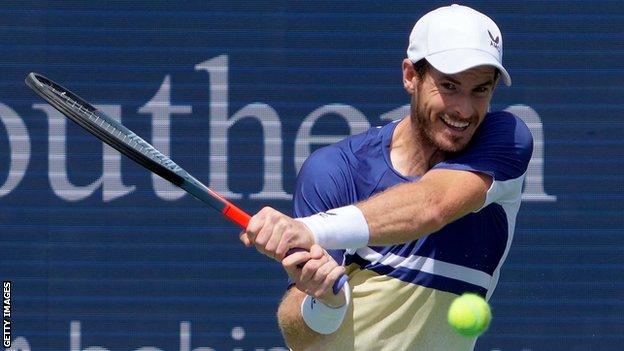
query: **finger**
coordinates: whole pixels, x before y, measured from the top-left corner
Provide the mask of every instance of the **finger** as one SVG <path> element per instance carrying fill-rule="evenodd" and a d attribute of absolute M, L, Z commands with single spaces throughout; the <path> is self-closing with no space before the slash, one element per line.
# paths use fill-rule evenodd
<path fill-rule="evenodd" d="M 251 243 L 255 243 L 256 236 L 260 231 L 264 225 L 265 220 L 267 215 L 275 210 L 269 207 L 263 207 L 259 212 L 252 216 L 247 226 L 246 231 L 251 242 Z"/>
<path fill-rule="evenodd" d="M 289 251 L 294 248 L 297 246 L 295 246 L 291 247 L 289 242 L 285 239 L 285 235 L 283 235 L 287 233 L 284 233 L 281 237 L 279 242 L 275 251 L 277 256 L 287 256 Z"/>
<path fill-rule="evenodd" d="M 254 243 L 264 248 L 267 243 L 270 239 L 273 234 L 275 225 L 278 219 L 273 215 L 270 214 L 264 217 L 263 227 L 258 232 Z"/>
<path fill-rule="evenodd" d="M 312 258 L 315 259 L 320 259 L 325 256 L 326 251 L 320 246 L 316 244 L 314 244 L 310 249 L 310 253 Z"/>
<path fill-rule="evenodd" d="M 306 286 L 310 295 L 320 299 L 327 298 L 329 293 L 331 292 L 331 287 L 327 285 L 328 276 L 329 276 L 333 269 L 337 267 L 337 264 L 333 260 L 324 263 L 317 269 L 313 277 L 307 282 Z"/>
<path fill-rule="evenodd" d="M 333 286 L 336 281 L 343 275 L 344 275 L 346 271 L 343 265 L 338 265 L 335 267 L 328 273 L 324 282 L 324 290 L 333 294 Z"/>
<path fill-rule="evenodd" d="M 328 269 L 324 267 L 320 268 L 319 271 L 323 270 L 322 276 L 316 277 L 312 280 L 314 287 L 312 290 L 313 296 L 320 299 L 324 299 L 330 297 L 334 298 L 333 289 L 333 285 L 334 281 L 339 277 L 334 274 L 341 271 L 337 265 L 332 267 L 328 267 Z M 312 283 L 309 284 L 312 285 Z"/>
<path fill-rule="evenodd" d="M 301 265 L 309 260 L 309 253 L 305 252 L 301 252 L 293 257 L 288 257 L 288 260 L 282 262 L 285 271 L 289 277 L 296 285 L 300 286 L 301 280 L 301 275 L 302 271 L 299 265 Z"/>
<path fill-rule="evenodd" d="M 327 304 L 329 306 L 339 306 L 343 305 L 347 303 L 344 289 L 342 289 L 336 294 L 334 294 L 333 287 L 335 283 L 345 272 L 344 266 L 336 266 L 328 273 L 324 282 L 320 285 L 319 289 L 315 292 L 320 300 Z"/>
<path fill-rule="evenodd" d="M 251 247 L 252 246 L 251 241 L 249 238 L 247 233 L 246 232 L 242 232 L 239 234 L 239 238 L 242 243 L 247 247 Z"/>
<path fill-rule="evenodd" d="M 311 258 L 309 252 L 305 251 L 298 251 L 286 257 L 282 260 L 282 264 L 285 269 L 290 270 L 296 269 L 301 270 L 298 266 L 307 262 Z"/>
<path fill-rule="evenodd" d="M 318 269 L 324 262 L 320 260 L 316 259 L 311 259 L 306 262 L 301 270 L 301 274 L 300 279 L 303 282 L 307 282 L 311 280 L 315 275 Z"/>
<path fill-rule="evenodd" d="M 326 280 L 329 274 L 337 265 L 336 261 L 331 260 L 327 260 L 321 264 L 316 271 L 314 275 L 311 279 L 311 281 L 314 281 L 320 288 Z"/>
<path fill-rule="evenodd" d="M 284 254 L 277 253 L 276 250 L 280 241 L 282 240 L 283 233 L 287 226 L 287 221 L 283 218 L 278 219 L 272 228 L 272 234 L 266 243 L 265 250 L 272 253 L 274 257 L 278 260 L 282 260 L 285 256 Z"/>

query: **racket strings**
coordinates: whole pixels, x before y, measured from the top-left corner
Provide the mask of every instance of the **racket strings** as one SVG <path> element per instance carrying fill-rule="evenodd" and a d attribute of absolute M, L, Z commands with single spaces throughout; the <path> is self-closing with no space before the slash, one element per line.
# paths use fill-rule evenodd
<path fill-rule="evenodd" d="M 95 114 L 93 110 L 87 108 L 82 104 L 76 100 L 72 99 L 65 91 L 56 90 L 53 86 L 48 85 L 48 88 L 57 96 L 63 99 L 67 105 L 71 105 L 71 107 L 77 109 L 81 114 L 86 115 L 91 122 L 98 124 L 106 131 L 123 142 L 125 144 L 129 145 L 134 149 L 151 159 L 155 161 L 176 173 L 182 171 L 182 168 L 179 166 L 169 158 L 154 148 L 139 136 L 132 132 L 125 132 L 118 128 L 102 117 Z"/>

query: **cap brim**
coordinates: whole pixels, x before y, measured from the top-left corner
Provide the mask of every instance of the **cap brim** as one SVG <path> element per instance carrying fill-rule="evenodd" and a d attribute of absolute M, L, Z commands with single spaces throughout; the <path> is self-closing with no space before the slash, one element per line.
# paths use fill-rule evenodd
<path fill-rule="evenodd" d="M 449 50 L 426 56 L 427 61 L 436 69 L 441 72 L 447 74 L 456 74 L 475 67 L 482 66 L 492 66 L 498 68 L 501 74 L 504 83 L 507 87 L 511 85 L 511 77 L 505 68 L 500 64 L 498 60 L 489 53 L 480 50 L 472 49 L 456 49 L 454 50 Z"/>

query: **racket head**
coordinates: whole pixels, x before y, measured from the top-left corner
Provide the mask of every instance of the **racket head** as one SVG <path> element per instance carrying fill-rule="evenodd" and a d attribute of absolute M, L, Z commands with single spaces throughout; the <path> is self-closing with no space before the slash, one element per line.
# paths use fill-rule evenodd
<path fill-rule="evenodd" d="M 40 74 L 32 72 L 25 78 L 25 84 L 57 110 L 89 132 L 117 150 L 153 172 L 176 185 L 182 184 L 186 175 L 185 171 L 166 156 L 161 153 L 144 140 L 115 120 L 102 112 L 70 90 Z"/>
<path fill-rule="evenodd" d="M 57 110 L 95 136 L 141 165 L 190 193 L 202 201 L 206 202 L 243 228 L 247 227 L 250 219 L 249 215 L 197 180 L 143 139 L 117 121 L 106 115 L 85 100 L 61 85 L 42 75 L 33 72 L 28 75 L 25 80 L 26 85 Z M 333 285 L 333 291 L 336 295 L 348 278 L 344 275 Z"/>

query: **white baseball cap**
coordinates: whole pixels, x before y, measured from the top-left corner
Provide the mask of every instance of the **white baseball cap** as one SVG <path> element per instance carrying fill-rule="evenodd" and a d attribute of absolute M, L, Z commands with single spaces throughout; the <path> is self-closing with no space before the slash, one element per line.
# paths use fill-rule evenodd
<path fill-rule="evenodd" d="M 503 45 L 501 32 L 495 23 L 487 16 L 469 7 L 453 4 L 454 5 L 439 8 L 428 13 L 418 20 L 410 34 L 407 56 L 414 63 L 424 58 L 437 70 L 446 74 L 455 74 L 477 66 L 488 65 L 498 68 L 506 85 L 511 86 L 511 77 L 502 64 L 502 53 Z"/>

